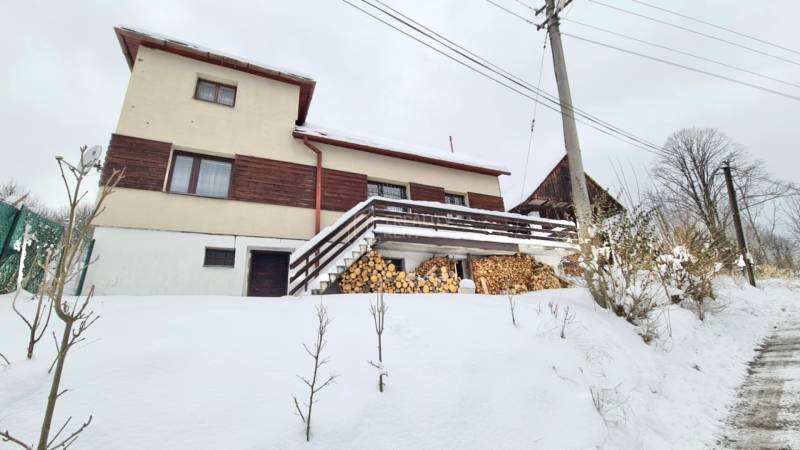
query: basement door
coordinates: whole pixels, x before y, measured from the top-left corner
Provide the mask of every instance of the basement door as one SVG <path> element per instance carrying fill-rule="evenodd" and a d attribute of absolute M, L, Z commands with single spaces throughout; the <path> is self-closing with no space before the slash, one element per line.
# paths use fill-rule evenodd
<path fill-rule="evenodd" d="M 251 259 L 248 284 L 248 296 L 253 296 L 276 297 L 286 295 L 288 287 L 289 259 L 289 253 L 284 253 L 253 251 L 251 254 Z"/>

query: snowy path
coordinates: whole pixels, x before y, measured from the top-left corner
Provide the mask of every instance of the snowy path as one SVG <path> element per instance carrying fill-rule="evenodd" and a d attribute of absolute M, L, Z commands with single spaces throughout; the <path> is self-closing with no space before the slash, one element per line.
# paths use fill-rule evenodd
<path fill-rule="evenodd" d="M 777 325 L 774 331 L 761 345 L 754 360 L 749 365 L 747 378 L 738 391 L 738 400 L 728 420 L 727 427 L 719 444 L 720 448 L 741 449 L 800 449 L 800 322 L 795 320 Z"/>

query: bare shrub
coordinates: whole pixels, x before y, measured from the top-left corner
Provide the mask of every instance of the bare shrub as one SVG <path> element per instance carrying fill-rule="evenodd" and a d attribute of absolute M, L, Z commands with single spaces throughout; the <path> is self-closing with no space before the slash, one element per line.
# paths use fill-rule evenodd
<path fill-rule="evenodd" d="M 560 305 L 551 301 L 548 304 L 549 310 L 552 316 L 557 320 L 558 318 Z"/>
<path fill-rule="evenodd" d="M 367 362 L 378 370 L 378 383 L 379 391 L 383 393 L 384 387 L 384 377 L 388 377 L 388 373 L 385 368 L 383 363 L 382 336 L 385 324 L 385 316 L 389 306 L 385 304 L 383 292 L 378 292 L 377 297 L 377 304 L 370 304 L 370 313 L 373 319 L 373 324 L 377 335 L 378 363 L 371 361 Z"/>
<path fill-rule="evenodd" d="M 572 323 L 575 318 L 575 314 L 570 312 L 570 307 L 566 306 L 564 310 L 564 315 L 560 335 L 561 339 L 566 339 L 566 331 L 567 325 Z"/>
<path fill-rule="evenodd" d="M 293 397 L 295 407 L 297 413 L 306 427 L 306 439 L 310 442 L 310 435 L 313 405 L 316 403 L 315 397 L 320 391 L 334 382 L 338 375 L 330 375 L 323 381 L 319 370 L 325 365 L 329 363 L 329 359 L 322 357 L 322 353 L 327 345 L 326 335 L 330 321 L 326 307 L 321 304 L 316 307 L 316 314 L 318 321 L 316 338 L 314 344 L 310 347 L 303 343 L 303 347 L 308 355 L 313 359 L 314 363 L 313 373 L 310 379 L 297 374 L 297 377 L 308 387 L 309 393 L 307 402 L 303 403 L 304 413 L 296 396 Z"/>
<path fill-rule="evenodd" d="M 619 390 L 619 384 L 613 388 L 606 388 L 590 387 L 590 392 L 594 406 L 598 413 L 607 425 L 612 425 L 625 420 L 626 416 L 624 409 L 624 405 L 628 399 L 623 398 Z"/>
<path fill-rule="evenodd" d="M 29 318 L 17 309 L 17 301 L 22 289 L 17 290 L 12 301 L 12 308 L 17 315 L 25 324 L 29 330 L 27 349 L 27 360 L 33 357 L 35 346 L 41 339 L 45 333 L 49 324 L 53 309 L 53 304 L 46 295 L 48 283 L 48 275 L 52 260 L 51 256 L 53 252 L 48 252 L 43 265 L 43 275 L 42 280 L 39 286 L 39 292 L 33 297 L 36 301 L 36 308 L 33 317 Z"/>
<path fill-rule="evenodd" d="M 618 315 L 635 324 L 647 318 L 657 306 L 657 292 L 660 287 L 657 271 L 657 259 L 662 245 L 654 223 L 654 212 L 636 207 L 628 211 L 619 213 L 612 217 L 598 217 L 595 227 L 597 231 L 597 244 L 593 249 L 592 259 L 584 262 L 592 274 L 591 281 L 595 286 L 594 292 L 604 297 L 607 305 Z"/>
<path fill-rule="evenodd" d="M 513 326 L 518 328 L 518 324 L 516 320 L 516 314 L 515 316 L 516 306 L 516 300 L 509 290 L 507 290 L 507 294 L 509 305 L 511 315 L 512 325 Z"/>
<path fill-rule="evenodd" d="M 64 326 L 60 341 L 53 334 L 57 349 L 57 354 L 54 364 L 54 371 L 38 442 L 36 446 L 26 444 L 20 439 L 13 436 L 7 431 L 0 433 L 2 440 L 16 444 L 26 449 L 48 450 L 65 449 L 74 443 L 92 421 L 92 415 L 73 432 L 62 436 L 73 417 L 68 418 L 52 437 L 51 428 L 57 400 L 69 390 L 60 388 L 61 379 L 69 351 L 76 344 L 84 340 L 83 334 L 93 325 L 98 318 L 88 307 L 94 292 L 93 286 L 87 296 L 70 301 L 64 299 L 64 291 L 67 284 L 82 268 L 80 257 L 90 237 L 89 233 L 93 222 L 102 212 L 104 203 L 123 176 L 123 172 L 116 170 L 112 171 L 99 191 L 96 202 L 89 215 L 78 225 L 78 213 L 81 209 L 81 203 L 86 194 L 83 184 L 94 165 L 84 165 L 84 157 L 87 147 L 83 146 L 80 150 L 80 162 L 77 166 L 66 162 L 62 157 L 57 157 L 60 173 L 69 198 L 68 213 L 64 235 L 55 252 L 50 256 L 58 262 L 51 281 L 42 287 L 42 291 L 48 298 L 56 314 Z"/>
<path fill-rule="evenodd" d="M 659 269 L 671 287 L 670 295 L 673 303 L 679 303 L 684 300 L 688 300 L 694 303 L 698 311 L 698 317 L 702 322 L 705 318 L 706 302 L 715 299 L 715 294 L 713 288 L 713 279 L 722 268 L 717 251 L 705 232 L 699 231 L 693 228 L 675 229 L 670 239 L 673 244 L 672 251 L 660 257 L 660 265 Z"/>

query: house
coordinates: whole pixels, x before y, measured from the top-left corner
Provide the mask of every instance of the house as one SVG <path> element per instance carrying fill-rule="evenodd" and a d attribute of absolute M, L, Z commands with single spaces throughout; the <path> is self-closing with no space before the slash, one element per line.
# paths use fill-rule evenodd
<path fill-rule="evenodd" d="M 505 212 L 498 178 L 510 172 L 497 164 L 447 152 L 414 148 L 312 126 L 306 122 L 316 85 L 311 77 L 227 55 L 165 36 L 120 26 L 114 29 L 131 74 L 116 131 L 112 134 L 105 160 L 102 184 L 113 169 L 125 169 L 125 176 L 97 220 L 92 258 L 98 258 L 88 271 L 86 286 L 95 285 L 97 294 L 212 294 L 273 296 L 327 291 L 346 265 L 372 247 L 409 269 L 433 254 L 447 254 L 463 260 L 473 255 L 528 252 L 554 256 L 574 251 L 572 223 L 543 221 Z"/>
<path fill-rule="evenodd" d="M 569 166 L 566 154 L 546 176 L 543 180 L 523 202 L 510 209 L 510 212 L 536 217 L 560 220 L 575 220 L 572 202 L 572 190 L 569 173 Z M 591 177 L 586 173 L 586 181 L 591 205 L 595 208 L 599 207 L 609 212 L 625 210 L 623 206 Z"/>

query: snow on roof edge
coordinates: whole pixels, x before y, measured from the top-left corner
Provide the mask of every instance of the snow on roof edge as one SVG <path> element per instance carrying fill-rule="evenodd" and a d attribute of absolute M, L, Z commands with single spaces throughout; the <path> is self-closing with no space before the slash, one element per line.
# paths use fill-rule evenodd
<path fill-rule="evenodd" d="M 247 64 L 260 67 L 269 70 L 274 71 L 285 76 L 303 79 L 307 81 L 315 81 L 313 77 L 298 71 L 292 70 L 269 64 L 266 64 L 231 54 L 215 50 L 181 39 L 173 37 L 160 33 L 154 32 L 140 28 L 122 24 L 118 24 L 117 28 L 126 31 L 141 34 L 151 38 L 184 46 L 199 51 L 231 59 Z"/>
<path fill-rule="evenodd" d="M 295 131 L 302 134 L 317 136 L 350 143 L 360 145 L 379 148 L 399 153 L 442 160 L 448 162 L 478 167 L 495 171 L 510 173 L 511 171 L 507 167 L 467 155 L 458 155 L 442 151 L 417 147 L 417 146 L 377 139 L 365 136 L 360 136 L 336 130 L 305 123 L 307 124 L 295 126 Z"/>

